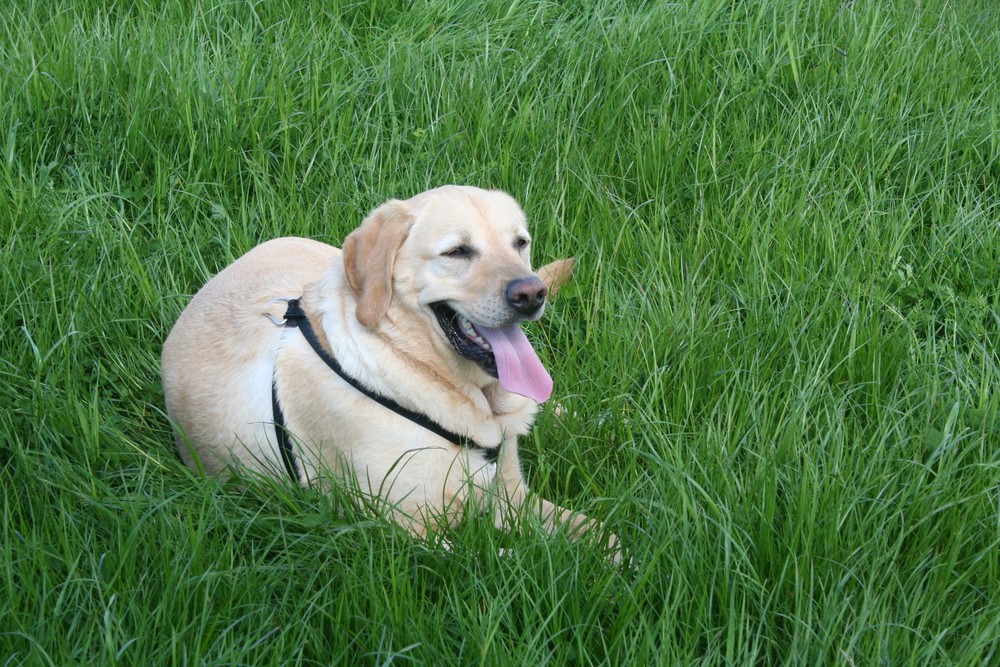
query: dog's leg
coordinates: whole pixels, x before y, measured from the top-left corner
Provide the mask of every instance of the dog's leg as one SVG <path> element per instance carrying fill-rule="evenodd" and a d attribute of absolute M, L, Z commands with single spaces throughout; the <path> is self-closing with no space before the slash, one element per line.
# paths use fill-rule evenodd
<path fill-rule="evenodd" d="M 607 549 L 615 563 L 622 561 L 618 537 L 606 531 L 601 523 L 582 514 L 557 505 L 529 491 L 521 473 L 516 438 L 511 437 L 506 439 L 497 462 L 497 496 L 495 500 L 494 519 L 497 528 L 504 529 L 516 525 L 518 519 L 528 513 L 538 518 L 548 533 L 552 534 L 563 532 L 572 540 L 587 542 Z"/>

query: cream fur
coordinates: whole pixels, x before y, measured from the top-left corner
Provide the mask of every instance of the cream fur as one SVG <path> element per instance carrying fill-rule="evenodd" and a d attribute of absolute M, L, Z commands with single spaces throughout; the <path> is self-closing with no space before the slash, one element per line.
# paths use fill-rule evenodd
<path fill-rule="evenodd" d="M 445 338 L 427 304 L 443 300 L 478 324 L 497 327 L 517 320 L 504 298 L 505 285 L 512 279 L 532 275 L 527 248 L 519 248 L 519 240 L 529 239 L 523 212 L 506 193 L 447 185 L 403 201 L 392 200 L 377 209 L 345 240 L 344 251 L 304 238 L 281 238 L 258 245 L 210 280 L 185 308 L 163 346 L 162 365 L 164 395 L 183 461 L 214 475 L 234 462 L 267 474 L 285 475 L 277 449 L 271 403 L 271 382 L 274 377 L 288 428 L 295 435 L 302 483 L 323 483 L 327 471 L 356 480 L 361 493 L 387 502 L 395 519 L 417 534 L 424 534 L 431 520 L 459 521 L 465 509 L 491 499 L 497 525 L 502 525 L 526 502 L 551 531 L 564 523 L 577 530 L 597 527 L 589 519 L 529 494 L 521 473 L 516 438 L 529 432 L 538 407 L 531 399 L 508 393 L 477 365 L 459 356 Z M 488 464 L 480 452 L 453 445 L 380 406 L 347 385 L 320 360 L 297 329 L 281 327 L 287 299 L 298 298 L 344 370 L 369 387 L 480 443 L 503 443 L 497 464 Z M 570 265 L 565 259 L 539 271 L 552 291 L 569 276 Z M 474 258 L 458 259 L 442 254 L 460 243 L 476 250 Z"/>

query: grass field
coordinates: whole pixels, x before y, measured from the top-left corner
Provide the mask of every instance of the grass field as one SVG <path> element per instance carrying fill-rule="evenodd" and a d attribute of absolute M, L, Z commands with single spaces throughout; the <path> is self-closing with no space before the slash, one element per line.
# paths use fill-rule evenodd
<path fill-rule="evenodd" d="M 1000 10 L 994 0 L 567 2 L 552 0 L 223 2 L 13 1 L 0 8 L 0 570 L 0 665 L 177 665 L 476 664 L 988 665 L 1000 663 Z M 159 384 L 160 344 L 188 298 L 212 274 L 261 240 L 301 234 L 336 244 L 380 202 L 450 181 L 504 189 L 521 201 L 533 226 L 535 262 L 574 254 L 578 271 L 541 324 L 529 327 L 567 413 L 543 412 L 523 449 L 526 474 L 541 494 L 608 522 L 625 543 L 633 568 L 615 569 L 585 546 L 532 531 L 506 537 L 475 520 L 453 531 L 449 552 L 317 493 L 250 477 L 231 484 L 190 474 L 175 457 Z"/>

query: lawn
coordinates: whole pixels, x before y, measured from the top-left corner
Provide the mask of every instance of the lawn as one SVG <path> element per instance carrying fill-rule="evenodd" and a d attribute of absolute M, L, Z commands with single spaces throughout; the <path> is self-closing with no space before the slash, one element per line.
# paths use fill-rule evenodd
<path fill-rule="evenodd" d="M 630 2 L 626 0 L 207 2 L 13 0 L 0 13 L 0 665 L 270 665 L 385 664 L 582 665 L 983 665 L 1000 663 L 1000 8 L 994 0 Z M 615 568 L 593 549 L 531 529 L 505 536 L 476 518 L 448 534 L 450 549 L 415 539 L 345 499 L 241 474 L 227 482 L 190 473 L 175 456 L 158 377 L 161 343 L 187 300 L 209 276 L 262 240 L 300 234 L 338 245 L 374 206 L 447 182 L 503 189 L 523 203 L 533 229 L 535 263 L 575 255 L 577 272 L 530 334 L 555 380 L 555 394 L 522 446 L 526 475 L 540 494 L 607 522 L 623 540 L 630 565 Z"/>

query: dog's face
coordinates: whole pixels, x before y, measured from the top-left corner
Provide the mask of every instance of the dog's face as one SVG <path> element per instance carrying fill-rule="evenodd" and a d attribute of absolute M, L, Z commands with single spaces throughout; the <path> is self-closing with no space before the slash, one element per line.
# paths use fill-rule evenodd
<path fill-rule="evenodd" d="M 405 319 L 408 326 L 422 321 L 426 335 L 436 337 L 436 347 L 467 361 L 493 377 L 499 377 L 505 388 L 539 399 L 552 385 L 518 325 L 523 321 L 539 319 L 544 311 L 548 287 L 531 269 L 529 254 L 531 241 L 522 210 L 507 194 L 468 187 L 447 186 L 423 193 L 405 202 L 392 201 L 377 209 L 344 243 L 345 272 L 358 300 L 357 317 L 368 328 L 376 328 L 391 311 L 393 320 Z"/>

